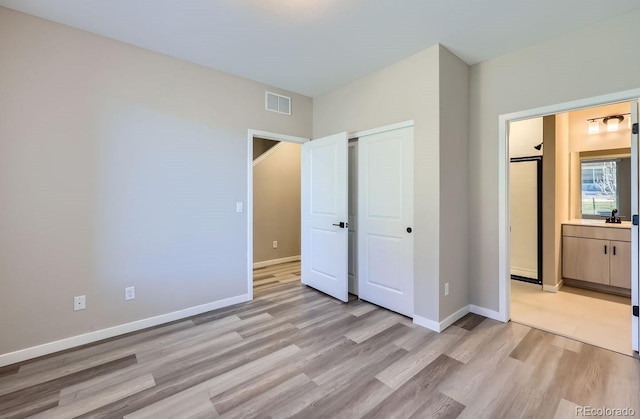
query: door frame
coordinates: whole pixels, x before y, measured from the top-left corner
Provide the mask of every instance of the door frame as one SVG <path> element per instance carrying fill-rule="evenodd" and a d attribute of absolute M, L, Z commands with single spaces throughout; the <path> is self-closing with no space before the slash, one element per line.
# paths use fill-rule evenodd
<path fill-rule="evenodd" d="M 509 228 L 510 222 L 509 215 L 510 211 L 509 190 L 509 163 L 510 165 L 508 138 L 509 123 L 522 120 L 546 116 L 588 108 L 623 102 L 631 102 L 640 98 L 640 88 L 592 97 L 510 113 L 499 115 L 498 122 L 499 135 L 498 162 L 498 285 L 499 303 L 498 320 L 505 322 L 510 321 L 510 255 Z M 637 273 L 632 272 L 632 299 L 635 290 L 636 296 L 638 284 Z M 632 241 L 638 242 L 638 238 L 632 234 Z M 632 300 L 633 305 L 638 303 Z M 638 258 L 638 254 L 633 256 Z"/>
<path fill-rule="evenodd" d="M 538 156 L 518 157 L 510 158 L 510 163 L 527 162 L 536 162 L 536 179 L 537 183 L 536 187 L 537 207 L 537 266 L 538 276 L 537 281 L 528 281 L 527 278 L 522 277 L 525 282 L 535 283 L 542 286 L 543 282 L 543 274 L 542 270 L 543 264 L 543 255 L 542 236 L 543 228 L 542 224 L 543 220 L 542 218 L 543 202 L 542 204 L 543 194 L 542 186 L 543 176 L 542 166 L 543 164 L 543 155 Z M 510 279 L 518 279 L 513 277 L 514 275 L 510 274 Z"/>
<path fill-rule="evenodd" d="M 352 202 L 352 198 L 355 193 L 355 201 L 353 201 L 355 208 L 351 208 L 355 213 L 355 219 L 350 218 L 352 214 L 348 214 L 348 219 L 349 227 L 348 235 L 353 233 L 352 243 L 350 243 L 348 238 L 348 246 L 353 245 L 353 250 L 350 246 L 348 251 L 352 250 L 352 258 L 348 258 L 347 264 L 348 268 L 347 272 L 348 286 L 348 290 L 349 294 L 358 296 L 358 281 L 357 256 L 358 248 L 357 233 L 358 221 L 357 217 L 358 203 L 358 191 L 357 187 L 358 183 L 358 167 L 357 163 L 358 143 L 358 138 L 348 138 L 348 160 L 349 158 L 349 152 L 353 149 L 355 153 L 354 169 L 349 163 L 347 170 L 352 175 L 348 175 L 348 183 L 349 187 L 348 192 L 348 202 Z M 353 262 L 353 281 L 351 278 L 351 273 L 349 273 L 349 267 Z M 348 206 L 348 213 L 349 211 L 349 204 Z M 354 229 L 352 233 L 351 229 Z"/>
<path fill-rule="evenodd" d="M 311 140 L 308 138 L 300 137 L 252 129 L 248 129 L 247 140 L 247 192 L 245 209 L 247 220 L 247 271 L 248 301 L 253 300 L 253 205 L 253 143 L 254 137 L 283 142 L 295 143 L 300 145 Z"/>

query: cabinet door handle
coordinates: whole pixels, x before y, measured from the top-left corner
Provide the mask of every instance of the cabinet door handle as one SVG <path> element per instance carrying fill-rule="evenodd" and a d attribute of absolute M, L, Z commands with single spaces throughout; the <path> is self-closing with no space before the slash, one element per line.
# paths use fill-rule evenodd
<path fill-rule="evenodd" d="M 607 254 L 607 245 L 605 245 L 604 248 L 604 254 Z"/>
<path fill-rule="evenodd" d="M 615 257 L 616 253 L 616 246 L 613 246 L 613 254 Z"/>

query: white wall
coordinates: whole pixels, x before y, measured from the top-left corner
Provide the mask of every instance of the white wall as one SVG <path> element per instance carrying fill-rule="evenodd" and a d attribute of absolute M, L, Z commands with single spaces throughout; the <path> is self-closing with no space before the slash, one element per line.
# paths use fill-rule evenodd
<path fill-rule="evenodd" d="M 439 322 L 469 304 L 468 229 L 469 221 L 469 201 L 468 162 L 470 157 L 468 152 L 469 84 L 469 66 L 442 46 L 440 50 L 439 75 L 440 89 L 439 93 L 440 107 L 440 215 L 439 219 L 440 235 L 440 255 Z M 445 297 L 444 292 L 445 283 L 449 283 L 449 295 Z M 423 215 L 416 212 L 416 218 Z"/>
<path fill-rule="evenodd" d="M 543 142 L 543 129 L 542 118 L 532 118 L 530 119 L 512 122 L 509 127 L 509 158 L 521 157 L 540 156 L 543 154 L 542 148 L 538 151 L 533 147 Z"/>
<path fill-rule="evenodd" d="M 639 87 L 640 56 L 636 53 L 640 27 L 637 23 L 640 16 L 640 11 L 634 11 L 549 41 L 476 65 L 471 68 L 470 101 L 470 208 L 474 221 L 469 225 L 471 288 L 471 303 L 493 310 L 498 310 L 498 227 L 499 223 L 498 216 L 498 119 L 500 115 Z M 608 50 L 607 59 L 594 52 Z"/>
<path fill-rule="evenodd" d="M 560 242 L 559 225 L 556 215 L 558 211 L 558 206 L 556 201 L 559 181 L 559 176 L 555 162 L 557 161 L 560 148 L 557 143 L 556 132 L 556 119 L 555 115 L 552 115 L 543 117 L 543 136 L 544 140 L 543 153 L 542 176 L 542 257 L 543 261 L 542 272 L 542 276 L 543 284 L 555 286 L 557 279 L 557 273 L 556 256 L 559 249 Z"/>
<path fill-rule="evenodd" d="M 292 117 L 264 111 L 264 91 L 277 89 L 23 14 L 0 8 L 0 247 L 0 354 L 221 300 L 247 294 L 247 213 L 235 213 L 236 201 L 246 201 L 247 132 L 250 128 L 310 138 L 312 99 L 290 93 L 294 109 Z M 87 296 L 87 310 L 74 312 L 71 304 L 75 295 Z M 124 302 L 124 286 L 136 285 L 137 300 Z"/>
<path fill-rule="evenodd" d="M 554 256 L 553 260 L 554 266 L 554 273 L 553 277 L 544 279 L 545 284 L 558 285 L 562 277 L 562 250 L 561 246 L 562 242 L 562 223 L 570 219 L 570 167 L 569 138 L 569 113 L 562 113 L 555 115 L 555 180 L 555 214 L 554 219 L 555 227 Z"/>

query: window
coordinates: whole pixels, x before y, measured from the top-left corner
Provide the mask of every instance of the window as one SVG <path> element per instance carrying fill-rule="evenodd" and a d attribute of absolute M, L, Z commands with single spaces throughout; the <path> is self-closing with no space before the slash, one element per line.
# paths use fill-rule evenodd
<path fill-rule="evenodd" d="M 629 163 L 622 159 L 610 159 L 608 160 L 587 160 L 581 162 L 581 190 L 582 212 L 583 218 L 598 218 L 611 215 L 613 209 L 621 209 L 619 187 L 620 183 L 620 174 L 627 171 L 621 169 Z"/>

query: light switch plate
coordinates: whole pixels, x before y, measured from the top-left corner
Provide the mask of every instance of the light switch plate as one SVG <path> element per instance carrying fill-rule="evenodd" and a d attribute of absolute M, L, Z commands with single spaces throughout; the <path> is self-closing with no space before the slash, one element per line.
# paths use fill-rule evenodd
<path fill-rule="evenodd" d="M 236 205 L 236 212 L 238 213 L 242 213 L 244 209 L 243 206 L 243 202 L 237 202 Z"/>

